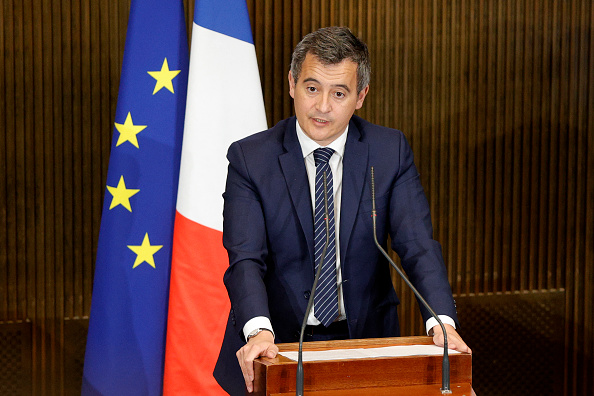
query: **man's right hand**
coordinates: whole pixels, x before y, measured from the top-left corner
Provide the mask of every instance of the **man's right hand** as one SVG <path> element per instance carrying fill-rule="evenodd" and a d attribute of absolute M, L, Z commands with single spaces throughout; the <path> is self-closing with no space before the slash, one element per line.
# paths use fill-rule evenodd
<path fill-rule="evenodd" d="M 238 359 L 244 378 L 248 392 L 252 393 L 253 389 L 254 372 L 253 363 L 254 359 L 263 356 L 270 358 L 275 358 L 278 352 L 278 348 L 274 343 L 274 339 L 273 335 L 270 331 L 264 330 L 249 340 L 247 344 L 237 351 L 236 355 Z"/>

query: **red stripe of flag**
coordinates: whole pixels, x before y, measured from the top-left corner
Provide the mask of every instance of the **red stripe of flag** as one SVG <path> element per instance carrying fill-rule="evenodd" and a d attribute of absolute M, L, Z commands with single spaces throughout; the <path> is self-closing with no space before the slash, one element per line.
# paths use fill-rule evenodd
<path fill-rule="evenodd" d="M 197 394 L 191 390 L 201 390 L 200 394 L 211 395 L 226 395 L 211 375 L 218 356 L 224 333 L 219 330 L 225 328 L 230 305 L 226 291 L 222 283 L 223 275 L 228 265 L 228 255 L 222 244 L 222 233 L 194 222 L 177 212 L 175 222 L 173 248 L 173 262 L 171 279 L 167 338 L 176 340 L 167 344 L 164 383 L 164 393 L 174 395 Z M 210 373 L 210 375 L 195 375 L 198 373 Z"/>

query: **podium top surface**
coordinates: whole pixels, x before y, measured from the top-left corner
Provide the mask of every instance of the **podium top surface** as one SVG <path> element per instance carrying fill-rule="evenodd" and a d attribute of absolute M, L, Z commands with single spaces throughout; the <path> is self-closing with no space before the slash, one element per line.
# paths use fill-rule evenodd
<path fill-rule="evenodd" d="M 359 339 L 305 342 L 303 344 L 303 351 L 319 351 L 337 349 L 348 349 L 371 348 L 406 345 L 433 345 L 432 337 L 426 336 L 414 336 L 412 337 L 393 337 L 381 338 Z M 271 359 L 266 357 L 255 359 L 263 365 L 283 364 L 295 364 L 296 362 L 279 354 L 276 358 Z M 277 345 L 280 352 L 298 351 L 299 343 L 282 343 Z"/>
<path fill-rule="evenodd" d="M 425 395 L 440 395 L 442 355 L 415 355 L 402 357 L 380 357 L 304 362 L 305 390 L 311 396 L 358 395 L 408 395 L 412 394 Z M 297 362 L 279 354 L 273 359 L 262 357 L 254 361 L 255 378 L 254 385 L 254 396 L 264 395 L 277 396 L 294 394 L 295 388 Z M 372 348 L 407 345 L 433 345 L 432 337 L 424 336 L 403 337 L 315 342 L 307 342 L 303 344 L 303 351 L 319 351 L 337 349 L 349 349 Z M 471 368 L 472 362 L 471 355 L 467 353 L 457 353 L 450 356 L 451 387 L 454 395 L 469 395 L 472 379 Z M 277 344 L 280 352 L 298 351 L 298 343 Z"/>

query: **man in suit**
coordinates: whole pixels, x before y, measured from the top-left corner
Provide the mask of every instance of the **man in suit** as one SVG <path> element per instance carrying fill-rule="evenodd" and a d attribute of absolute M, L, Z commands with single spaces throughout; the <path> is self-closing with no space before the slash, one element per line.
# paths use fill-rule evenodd
<path fill-rule="evenodd" d="M 317 340 L 398 336 L 397 298 L 391 282 L 389 265 L 375 246 L 373 236 L 370 167 L 374 166 L 378 240 L 385 246 L 390 236 L 392 249 L 397 253 L 411 281 L 446 324 L 450 348 L 471 351 L 456 332 L 456 311 L 439 243 L 433 240 L 429 208 L 408 143 L 400 131 L 371 124 L 353 113 L 362 106 L 369 89 L 370 68 L 367 47 L 346 28 L 330 27 L 310 33 L 295 47 L 288 79 L 296 116 L 282 121 L 270 129 L 233 143 L 228 152 L 229 167 L 225 194 L 223 240 L 231 264 L 223 277 L 232 304 L 223 344 L 214 374 L 217 380 L 228 393 L 238 395 L 253 391 L 253 360 L 260 356 L 275 357 L 278 351 L 274 343 L 297 342 L 317 269 L 326 244 L 325 201 L 328 206 L 328 244 L 312 312 L 307 318 L 306 341 Z M 429 334 L 434 334 L 434 343 L 444 345 L 441 328 L 425 309 L 420 308 Z"/>

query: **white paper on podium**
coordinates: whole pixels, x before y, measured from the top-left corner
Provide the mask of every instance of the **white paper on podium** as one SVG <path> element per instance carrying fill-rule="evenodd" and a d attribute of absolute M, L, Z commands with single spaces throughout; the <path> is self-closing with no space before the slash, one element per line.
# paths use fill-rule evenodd
<path fill-rule="evenodd" d="M 420 356 L 419 355 L 443 355 L 443 347 L 439 347 L 435 345 L 402 345 L 400 346 L 394 346 L 373 348 L 339 349 L 319 351 L 303 351 L 303 362 L 318 361 L 339 360 L 369 358 L 390 357 Z M 278 353 L 294 361 L 298 361 L 298 352 L 294 351 L 287 351 Z M 449 354 L 457 354 L 461 352 L 449 349 Z"/>

